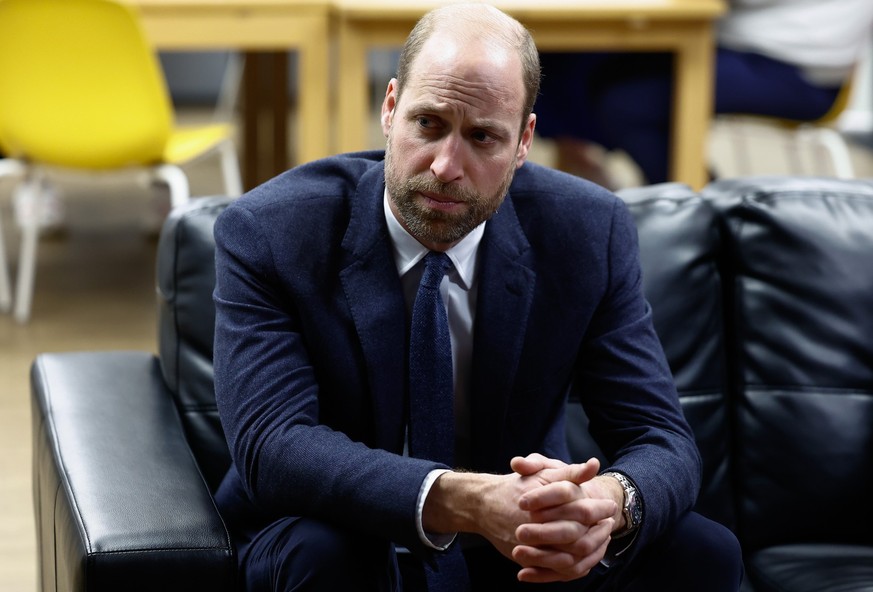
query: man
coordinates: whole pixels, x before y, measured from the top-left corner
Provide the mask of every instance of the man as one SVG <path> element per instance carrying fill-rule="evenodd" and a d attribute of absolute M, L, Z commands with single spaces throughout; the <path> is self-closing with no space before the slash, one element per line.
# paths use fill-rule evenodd
<path fill-rule="evenodd" d="M 388 83 L 381 119 L 388 150 L 331 158 L 289 171 L 232 204 L 216 223 L 217 260 L 215 363 L 217 399 L 234 464 L 215 497 L 237 538 L 242 584 L 247 590 L 507 590 L 537 582 L 542 589 L 736 590 L 741 572 L 737 542 L 726 529 L 689 512 L 698 491 L 699 457 L 641 294 L 635 228 L 618 198 L 587 182 L 525 162 L 533 137 L 539 66 L 533 40 L 520 24 L 491 6 L 472 4 L 440 8 L 420 20 L 404 46 L 397 78 Z M 563 412 L 570 387 L 581 393 L 596 438 L 613 465 L 602 475 L 597 460 L 569 465 Z M 434 313 L 449 330 L 424 339 L 418 304 L 435 300 Z M 446 381 L 446 395 L 425 399 L 421 393 Z M 447 354 L 450 376 L 429 374 Z M 417 349 L 450 337 L 452 348 Z M 449 413 L 453 418 L 434 426 L 437 413 Z"/>

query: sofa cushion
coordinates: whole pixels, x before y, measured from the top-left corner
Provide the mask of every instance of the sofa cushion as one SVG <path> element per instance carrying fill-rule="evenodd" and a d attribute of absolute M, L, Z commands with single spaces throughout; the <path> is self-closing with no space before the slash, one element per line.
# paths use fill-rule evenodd
<path fill-rule="evenodd" d="M 734 454 L 737 495 L 741 502 L 738 518 L 739 535 L 747 550 L 799 542 L 873 543 L 873 504 L 873 386 L 873 185 L 865 182 L 807 178 L 761 178 L 718 182 L 706 187 L 703 194 L 714 200 L 724 219 L 725 281 L 729 286 L 728 327 L 730 332 L 736 449 Z"/>
<path fill-rule="evenodd" d="M 159 318 L 159 355 L 163 376 L 177 403 L 188 437 L 189 443 L 211 488 L 216 489 L 230 462 L 227 446 L 218 416 L 214 392 L 214 378 L 212 360 L 215 315 L 212 297 L 215 283 L 213 226 L 216 218 L 232 200 L 224 197 L 198 198 L 187 205 L 173 210 L 162 228 L 157 257 L 157 283 Z"/>
<path fill-rule="evenodd" d="M 753 553 L 746 562 L 747 576 L 754 582 L 755 592 L 820 592 L 825 590 L 833 592 L 859 592 L 871 589 L 873 581 L 873 547 L 838 545 L 795 544 L 774 547 Z"/>

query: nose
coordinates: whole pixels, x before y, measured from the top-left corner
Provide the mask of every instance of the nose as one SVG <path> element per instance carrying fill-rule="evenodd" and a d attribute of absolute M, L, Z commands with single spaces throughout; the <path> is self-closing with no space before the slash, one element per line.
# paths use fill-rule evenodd
<path fill-rule="evenodd" d="M 431 171 L 436 178 L 443 183 L 447 183 L 460 180 L 463 176 L 463 148 L 462 143 L 458 138 L 448 135 L 442 138 L 438 145 L 432 162 L 430 167 Z"/>

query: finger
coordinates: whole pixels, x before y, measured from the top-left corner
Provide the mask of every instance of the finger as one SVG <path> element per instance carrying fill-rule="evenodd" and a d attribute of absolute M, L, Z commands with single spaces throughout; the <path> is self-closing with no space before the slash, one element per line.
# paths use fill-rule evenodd
<path fill-rule="evenodd" d="M 534 583 L 543 583 L 561 581 L 569 581 L 583 577 L 588 574 L 593 567 L 597 565 L 605 552 L 605 547 L 595 553 L 582 557 L 576 557 L 568 553 L 552 552 L 547 552 L 540 555 L 539 561 L 549 565 L 523 565 L 517 576 L 520 581 Z"/>
<path fill-rule="evenodd" d="M 546 569 L 560 571 L 567 570 L 584 558 L 575 556 L 571 553 L 565 551 L 547 548 L 523 545 L 518 545 L 512 549 L 512 557 L 514 561 L 523 567 L 529 567 Z"/>
<path fill-rule="evenodd" d="M 564 480 L 573 482 L 578 485 L 593 479 L 598 473 L 600 468 L 600 463 L 595 457 L 583 463 L 577 463 L 565 465 L 561 467 L 551 467 L 543 472 L 543 477 L 550 481 Z"/>
<path fill-rule="evenodd" d="M 533 453 L 525 457 L 515 457 L 510 461 L 510 466 L 513 471 L 524 476 L 532 475 L 546 468 L 558 468 L 567 464 L 557 459 L 551 459 L 539 453 Z"/>
<path fill-rule="evenodd" d="M 529 511 L 530 521 L 534 523 L 543 523 L 556 520 L 573 520 L 589 526 L 615 516 L 618 509 L 615 500 L 584 498 L 563 504 L 558 504 L 544 508 Z"/>
<path fill-rule="evenodd" d="M 513 559 L 522 566 L 517 576 L 520 581 L 534 583 L 542 583 L 558 581 L 567 581 L 583 577 L 601 561 L 605 555 L 610 539 L 608 535 L 602 541 L 599 546 L 590 553 L 575 553 L 558 550 L 536 549 L 531 547 L 519 546 L 513 549 Z"/>
<path fill-rule="evenodd" d="M 571 520 L 561 520 L 540 524 L 523 524 L 518 526 L 515 532 L 516 538 L 521 545 L 540 547 L 555 547 L 565 545 L 571 545 L 581 539 L 588 531 L 590 527 Z"/>
<path fill-rule="evenodd" d="M 529 490 L 520 496 L 519 501 L 519 507 L 521 510 L 531 512 L 566 504 L 573 501 L 583 498 L 584 494 L 578 485 L 569 481 L 562 480 L 556 482 L 548 483 L 534 489 Z"/>
<path fill-rule="evenodd" d="M 588 526 L 572 521 L 561 521 L 542 524 L 530 524 L 520 525 L 516 530 L 516 538 L 521 546 L 536 547 L 542 549 L 567 552 L 577 556 L 586 555 L 594 551 L 609 540 L 614 524 L 614 519 L 609 518 L 592 526 Z"/>
<path fill-rule="evenodd" d="M 562 463 L 557 466 L 552 464 L 544 468 L 536 474 L 545 481 L 549 482 L 564 481 L 568 481 L 578 484 L 584 483 L 596 477 L 600 468 L 600 464 L 597 459 L 593 458 L 583 463 L 566 464 Z"/>

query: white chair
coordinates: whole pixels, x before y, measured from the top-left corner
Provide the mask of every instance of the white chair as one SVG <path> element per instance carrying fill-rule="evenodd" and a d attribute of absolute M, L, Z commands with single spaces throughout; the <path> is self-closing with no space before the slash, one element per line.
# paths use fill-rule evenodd
<path fill-rule="evenodd" d="M 757 127 L 762 126 L 766 129 L 768 137 L 775 137 L 783 146 L 790 175 L 831 175 L 839 178 L 852 179 L 855 175 L 850 152 L 844 137 L 833 126 L 848 104 L 853 86 L 851 78 L 841 89 L 834 103 L 828 112 L 819 119 L 810 121 L 797 121 L 756 115 L 736 114 L 724 114 L 717 117 L 718 124 L 724 126 L 731 145 L 737 176 L 744 176 L 762 173 L 755 166 L 754 150 L 752 145 Z M 826 160 L 829 166 L 825 167 L 818 166 Z"/>
<path fill-rule="evenodd" d="M 220 157 L 226 195 L 240 196 L 242 187 L 231 123 L 214 123 L 192 127 L 175 126 L 172 104 L 157 56 L 145 37 L 136 13 L 129 6 L 110 0 L 0 0 L 0 147 L 9 158 L 0 162 L 0 174 L 21 177 L 14 191 L 17 199 L 38 201 L 48 178 L 57 173 L 84 173 L 88 179 L 110 174 L 135 172 L 145 184 L 161 183 L 168 187 L 173 208 L 188 201 L 190 196 L 188 177 L 180 166 L 213 152 Z M 31 216 L 31 221 L 23 225 L 13 314 L 20 323 L 30 318 L 39 231 L 39 216 Z M 0 307 L 8 307 L 8 275 L 5 256 L 0 261 Z"/>

